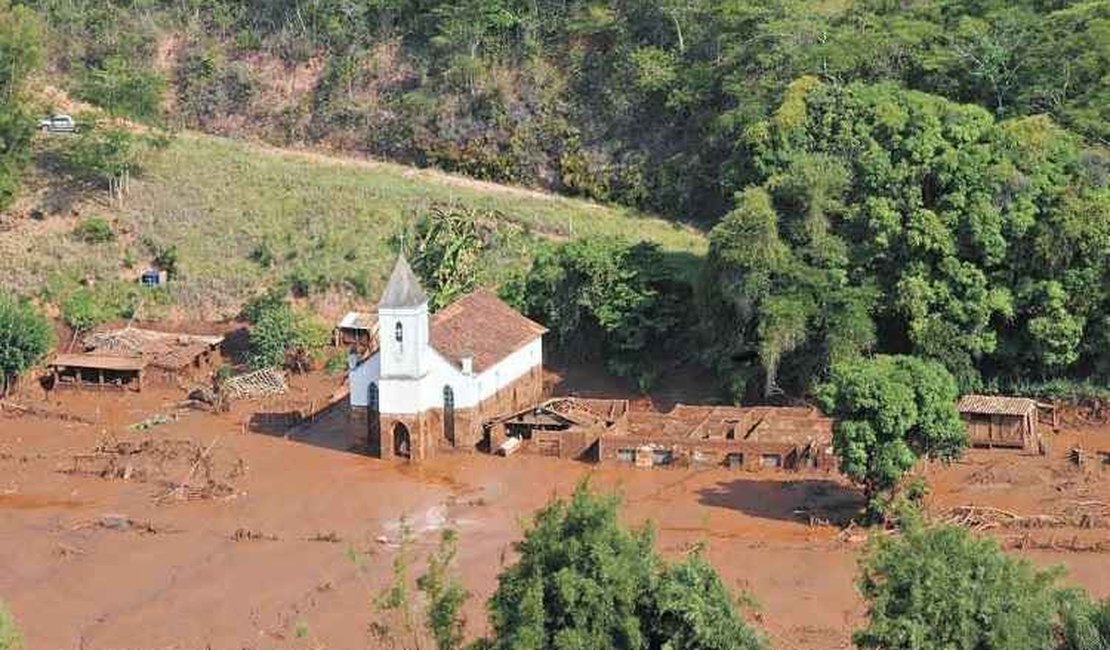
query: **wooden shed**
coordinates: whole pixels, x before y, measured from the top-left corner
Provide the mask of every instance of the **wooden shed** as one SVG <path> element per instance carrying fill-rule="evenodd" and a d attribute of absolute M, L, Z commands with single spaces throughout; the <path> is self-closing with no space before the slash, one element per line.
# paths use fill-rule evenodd
<path fill-rule="evenodd" d="M 970 441 L 973 446 L 1021 448 L 1027 451 L 1042 452 L 1043 442 L 1038 429 L 1041 410 L 1052 411 L 1053 425 L 1055 418 L 1054 406 L 1041 404 L 1032 399 L 1006 396 L 993 396 L 970 394 L 962 397 L 956 407 L 968 430 Z"/>
<path fill-rule="evenodd" d="M 137 391 L 142 389 L 143 372 L 146 365 L 143 359 L 99 354 L 59 354 L 49 364 L 53 377 L 54 388 L 133 389 Z"/>

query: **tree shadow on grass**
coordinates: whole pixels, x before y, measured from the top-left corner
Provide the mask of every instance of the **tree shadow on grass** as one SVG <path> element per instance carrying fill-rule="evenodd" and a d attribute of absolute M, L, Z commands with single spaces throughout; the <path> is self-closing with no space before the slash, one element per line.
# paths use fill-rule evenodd
<path fill-rule="evenodd" d="M 775 520 L 846 525 L 861 514 L 866 503 L 862 494 L 850 486 L 832 479 L 813 478 L 782 480 L 740 478 L 733 480 L 725 481 L 699 491 L 699 504 L 736 510 L 755 517 Z"/>

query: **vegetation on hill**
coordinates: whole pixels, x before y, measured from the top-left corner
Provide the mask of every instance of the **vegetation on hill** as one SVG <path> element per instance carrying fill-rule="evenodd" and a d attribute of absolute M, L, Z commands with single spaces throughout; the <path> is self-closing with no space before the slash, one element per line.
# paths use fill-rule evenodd
<path fill-rule="evenodd" d="M 338 163 L 186 134 L 154 154 L 101 119 L 87 135 L 59 142 L 55 157 L 73 178 L 98 180 L 121 200 L 113 240 L 90 256 L 83 241 L 55 241 L 46 230 L 4 247 L 5 284 L 31 294 L 48 285 L 57 296 L 134 275 L 143 259 L 174 270 L 170 300 L 200 316 L 229 316 L 254 295 L 276 285 L 299 296 L 338 291 L 366 300 L 376 295 L 390 258 L 403 240 L 427 249 L 419 266 L 439 305 L 475 284 L 497 285 L 527 265 L 540 241 L 549 248 L 514 301 L 537 317 L 586 325 L 572 345 L 600 351 L 611 366 L 647 384 L 658 370 L 642 358 L 664 341 L 672 358 L 700 357 L 734 399 L 806 394 L 838 363 L 875 353 L 913 355 L 942 363 L 965 391 L 1059 381 L 1100 383 L 1110 374 L 1110 160 L 1106 147 L 1110 99 L 1110 0 L 919 2 L 756 0 L 524 3 L 513 0 L 377 4 L 199 3 L 26 0 L 3 11 L 1 42 L 26 43 L 12 66 L 26 78 L 40 57 L 55 82 L 104 110 L 156 125 L 184 126 L 287 143 L 315 143 L 658 211 L 675 220 L 714 225 L 704 266 L 698 233 L 622 210 L 456 181 L 380 163 Z M 664 253 L 695 253 L 673 266 L 636 261 L 637 240 L 656 241 Z M 593 235 L 619 235 L 629 241 L 606 246 L 551 243 Z M 569 273 L 591 250 L 609 265 Z M 556 290 L 581 309 L 550 309 Z M 462 217 L 438 220 L 447 230 L 428 229 L 434 211 Z"/>
<path fill-rule="evenodd" d="M 681 0 L 536 2 L 489 0 L 371 3 L 296 3 L 156 0 L 138 5 L 108 1 L 22 0 L 42 14 L 51 31 L 49 62 L 73 94 L 117 113 L 225 133 L 250 133 L 281 142 L 315 141 L 499 181 L 536 185 L 687 217 L 707 218 L 727 211 L 733 193 L 754 180 L 745 130 L 774 111 L 787 84 L 804 75 L 818 75 L 831 82 L 889 82 L 982 107 L 999 119 L 1045 113 L 1091 142 L 1110 139 L 1110 83 L 1105 72 L 1110 58 L 1110 5 L 1104 0 L 936 0 L 908 3 L 867 0 Z"/>
<path fill-rule="evenodd" d="M 986 110 L 890 85 L 828 84 L 807 77 L 791 85 L 773 116 L 751 126 L 747 134 L 761 181 L 741 194 L 737 206 L 712 231 L 706 283 L 713 332 L 730 325 L 730 335 L 712 340 L 714 360 L 725 375 L 748 376 L 769 394 L 781 384 L 796 392 L 835 361 L 868 351 L 907 352 L 943 362 L 965 390 L 980 386 L 983 378 L 1109 373 L 1110 307 L 1110 195 L 1107 151 L 1084 150 L 1078 140 L 1042 116 L 996 122 Z"/>
<path fill-rule="evenodd" d="M 4 70 L 0 77 L 0 209 L 6 208 L 18 194 L 21 175 L 29 161 L 31 139 L 35 122 L 29 109 L 27 93 L 28 78 L 41 63 L 43 55 L 43 38 L 41 17 L 28 7 L 19 5 L 13 6 L 6 0 L 0 0 L 0 70 Z"/>
<path fill-rule="evenodd" d="M 492 220 L 486 227 L 498 233 L 483 250 L 477 281 L 490 286 L 526 263 L 537 241 L 629 232 L 660 243 L 665 249 L 699 254 L 706 244 L 699 231 L 620 208 L 481 183 L 386 163 L 367 162 L 280 151 L 201 135 L 181 134 L 160 148 L 147 150 L 123 206 L 98 204 L 97 214 L 113 214 L 113 241 L 91 244 L 72 237 L 59 238 L 50 228 L 28 228 L 24 237 L 0 237 L 0 285 L 27 295 L 43 294 L 54 301 L 92 282 L 91 292 L 122 281 L 132 287 L 144 265 L 173 266 L 175 273 L 166 290 L 144 291 L 144 315 L 158 314 L 170 302 L 198 317 L 215 318 L 235 315 L 248 300 L 275 285 L 300 295 L 340 291 L 356 301 L 373 302 L 381 291 L 403 232 L 410 248 L 414 245 L 413 223 L 442 206 L 488 214 Z"/>

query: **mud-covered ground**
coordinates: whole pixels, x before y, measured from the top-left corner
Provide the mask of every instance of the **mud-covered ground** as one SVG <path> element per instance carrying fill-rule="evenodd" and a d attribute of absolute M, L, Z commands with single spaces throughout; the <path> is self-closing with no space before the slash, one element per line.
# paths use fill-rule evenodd
<path fill-rule="evenodd" d="M 473 595 L 467 607 L 469 633 L 485 631 L 484 603 L 528 516 L 553 496 L 566 494 L 587 474 L 596 488 L 620 491 L 627 523 L 654 522 L 661 551 L 673 557 L 701 541 L 728 584 L 753 596 L 755 617 L 778 649 L 801 650 L 845 649 L 864 612 L 853 586 L 856 559 L 867 534 L 832 524 L 860 503 L 857 494 L 835 475 L 602 467 L 535 457 L 446 456 L 418 468 L 375 460 L 339 449 L 330 433 L 338 419 L 326 420 L 296 440 L 246 430 L 244 424 L 255 411 L 279 412 L 332 393 L 335 381 L 317 376 L 298 380 L 291 398 L 236 405 L 230 414 L 217 415 L 178 407 L 179 391 L 149 391 L 141 395 L 65 393 L 44 401 L 40 392 L 20 397 L 38 411 L 0 414 L 0 597 L 15 614 L 30 649 L 377 648 L 369 633 L 373 597 L 388 578 L 403 517 L 414 528 L 418 554 L 431 550 L 445 525 L 459 530 L 461 577 Z M 975 450 L 953 467 L 929 467 L 930 507 L 939 517 L 962 516 L 951 509 L 974 504 L 999 508 L 965 520 L 1041 565 L 1064 564 L 1070 580 L 1101 596 L 1110 595 L 1110 513 L 1099 508 L 1110 500 L 1110 468 L 1074 466 L 1067 458 L 1073 445 L 1110 450 L 1110 429 L 1071 422 L 1052 438 L 1047 458 L 1000 450 Z"/>

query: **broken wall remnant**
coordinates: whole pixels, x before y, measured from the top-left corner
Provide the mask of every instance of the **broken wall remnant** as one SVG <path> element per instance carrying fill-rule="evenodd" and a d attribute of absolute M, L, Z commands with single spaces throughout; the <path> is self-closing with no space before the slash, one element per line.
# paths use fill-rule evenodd
<path fill-rule="evenodd" d="M 627 400 L 557 398 L 485 423 L 491 451 L 499 449 L 507 439 L 520 439 L 522 450 L 536 454 L 603 462 L 624 463 L 641 467 L 674 466 L 722 466 L 738 469 L 835 469 L 836 460 L 831 447 L 832 421 L 815 409 L 804 407 L 742 407 L 680 404 L 667 412 L 631 409 Z"/>

